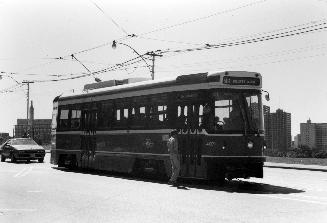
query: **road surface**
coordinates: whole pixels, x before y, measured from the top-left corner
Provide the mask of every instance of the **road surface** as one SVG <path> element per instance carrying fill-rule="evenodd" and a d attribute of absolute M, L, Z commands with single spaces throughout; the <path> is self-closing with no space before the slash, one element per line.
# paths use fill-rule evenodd
<path fill-rule="evenodd" d="M 201 181 L 186 181 L 183 186 L 177 188 L 156 180 L 138 179 L 120 175 L 73 172 L 57 168 L 49 163 L 49 153 L 44 163 L 12 163 L 8 160 L 0 165 L 0 222 L 40 222 L 44 223 L 81 222 L 131 222 L 154 223 L 185 222 L 189 223 L 210 222 L 259 222 L 295 222 L 300 223 L 327 222 L 327 172 L 303 170 L 271 168 L 264 168 L 264 179 L 234 180 L 223 186 L 213 186 Z"/>

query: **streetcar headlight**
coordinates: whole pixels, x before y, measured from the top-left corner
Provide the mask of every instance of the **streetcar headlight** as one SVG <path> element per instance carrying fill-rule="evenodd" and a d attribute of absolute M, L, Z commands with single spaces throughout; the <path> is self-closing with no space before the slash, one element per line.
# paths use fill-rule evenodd
<path fill-rule="evenodd" d="M 223 143 L 222 149 L 225 150 L 227 147 L 227 142 L 225 140 Z"/>
<path fill-rule="evenodd" d="M 252 141 L 249 141 L 247 145 L 249 149 L 252 149 L 254 145 Z"/>

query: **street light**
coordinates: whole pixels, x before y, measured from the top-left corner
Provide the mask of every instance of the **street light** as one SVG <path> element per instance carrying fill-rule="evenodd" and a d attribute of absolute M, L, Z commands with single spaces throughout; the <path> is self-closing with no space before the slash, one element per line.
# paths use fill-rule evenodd
<path fill-rule="evenodd" d="M 151 74 L 151 79 L 154 80 L 154 68 L 155 56 L 163 56 L 161 55 L 156 54 L 153 52 L 148 52 L 145 54 L 143 55 L 151 55 L 153 57 L 152 60 L 153 63 L 151 67 L 144 58 L 142 54 L 141 56 L 135 49 L 128 45 L 124 43 L 117 42 L 115 39 L 112 44 L 112 48 L 115 49 L 117 48 L 117 44 L 123 45 L 126 46 L 132 50 L 133 50 L 133 52 L 137 54 L 146 64 L 146 65 L 148 68 Z"/>

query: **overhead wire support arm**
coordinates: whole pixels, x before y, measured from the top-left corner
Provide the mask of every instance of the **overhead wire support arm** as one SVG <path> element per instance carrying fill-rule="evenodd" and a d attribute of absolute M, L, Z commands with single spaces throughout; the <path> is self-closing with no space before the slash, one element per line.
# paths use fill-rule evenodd
<path fill-rule="evenodd" d="M 74 56 L 74 54 L 71 54 L 72 59 L 74 59 L 80 63 L 89 73 L 89 74 L 93 76 L 96 82 L 101 82 L 101 79 L 94 76 L 94 75 L 83 63 Z"/>
<path fill-rule="evenodd" d="M 2 71 L 0 73 L 1 73 L 0 76 L 0 81 L 2 78 L 2 76 L 5 76 L 10 78 L 15 81 L 18 85 L 19 85 L 23 84 L 19 82 L 14 78 L 10 75 L 4 73 L 7 73 Z M 13 74 L 12 72 L 11 74 Z"/>
<path fill-rule="evenodd" d="M 116 49 L 117 45 L 118 44 L 126 46 L 131 49 L 135 53 L 145 62 L 147 67 L 148 67 L 149 71 L 150 71 L 152 80 L 154 79 L 154 61 L 153 59 L 153 64 L 151 67 L 144 58 L 144 55 L 149 55 L 151 54 L 147 53 L 143 55 L 139 54 L 134 48 L 124 43 L 119 42 L 118 43 L 115 39 L 112 44 L 112 48 L 115 49 Z"/>

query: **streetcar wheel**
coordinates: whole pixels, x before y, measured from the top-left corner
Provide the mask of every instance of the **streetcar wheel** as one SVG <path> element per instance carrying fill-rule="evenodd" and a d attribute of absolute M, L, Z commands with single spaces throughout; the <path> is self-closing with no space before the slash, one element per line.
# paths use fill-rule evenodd
<path fill-rule="evenodd" d="M 44 162 L 44 158 L 42 158 L 38 159 L 39 164 L 40 163 L 43 163 Z"/>
<path fill-rule="evenodd" d="M 1 155 L 1 162 L 5 162 L 6 158 L 5 156 Z"/>
<path fill-rule="evenodd" d="M 69 162 L 70 160 L 69 165 L 66 166 L 68 169 L 73 170 L 77 169 L 77 160 L 75 155 L 73 156 L 71 156 L 69 160 Z"/>

